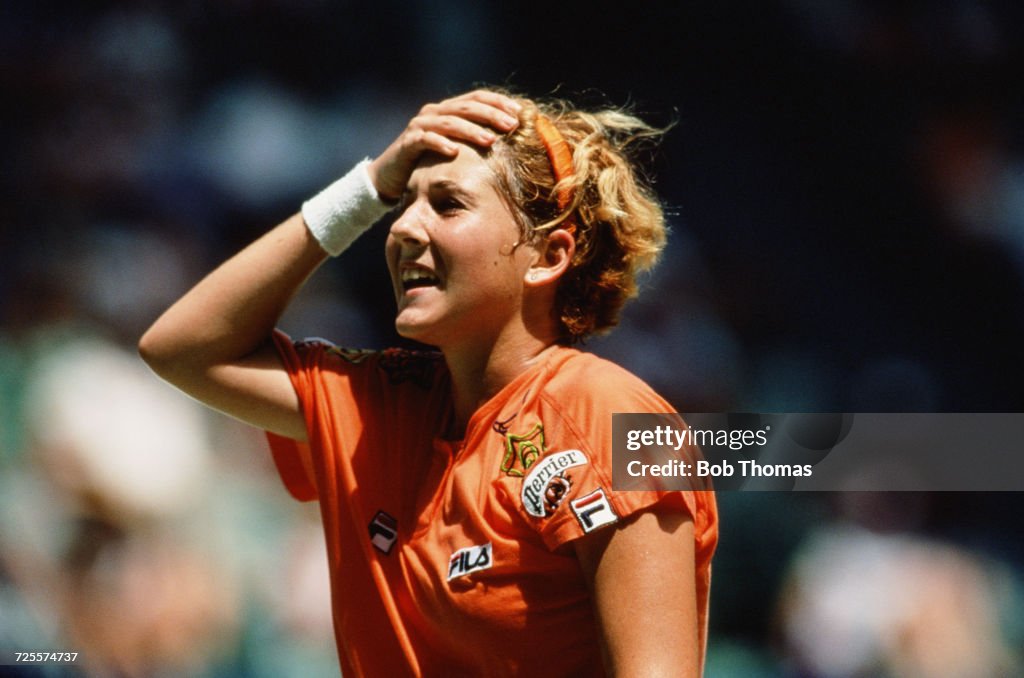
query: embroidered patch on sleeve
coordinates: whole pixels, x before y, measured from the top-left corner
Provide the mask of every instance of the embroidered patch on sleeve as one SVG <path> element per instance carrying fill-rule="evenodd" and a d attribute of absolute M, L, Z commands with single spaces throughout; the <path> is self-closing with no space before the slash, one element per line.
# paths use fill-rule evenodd
<path fill-rule="evenodd" d="M 572 510 L 586 534 L 599 528 L 616 522 L 618 517 L 608 500 L 602 487 L 597 490 L 570 502 Z"/>
<path fill-rule="evenodd" d="M 588 463 L 586 455 L 580 450 L 571 449 L 549 455 L 536 462 L 523 480 L 521 496 L 524 509 L 531 516 L 542 518 L 550 516 L 562 502 L 572 482 L 566 474 L 568 469 Z"/>

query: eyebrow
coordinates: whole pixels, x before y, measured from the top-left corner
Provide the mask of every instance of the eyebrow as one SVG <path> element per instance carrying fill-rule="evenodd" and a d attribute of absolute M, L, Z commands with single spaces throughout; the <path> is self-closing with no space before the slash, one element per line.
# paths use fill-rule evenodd
<path fill-rule="evenodd" d="M 475 196 L 473 192 L 454 180 L 441 178 L 437 180 L 432 181 L 428 184 L 427 191 L 428 195 L 437 192 L 445 192 L 453 194 L 462 199 L 469 200 L 473 200 Z M 399 205 L 403 206 L 407 205 L 409 198 L 413 191 L 413 187 L 408 184 L 399 199 Z"/>
<path fill-rule="evenodd" d="M 451 180 L 444 179 L 429 185 L 429 191 L 440 191 L 452 193 L 464 199 L 473 199 L 477 192 L 473 190 L 472 186 L 468 187 L 464 184 L 461 184 Z"/>

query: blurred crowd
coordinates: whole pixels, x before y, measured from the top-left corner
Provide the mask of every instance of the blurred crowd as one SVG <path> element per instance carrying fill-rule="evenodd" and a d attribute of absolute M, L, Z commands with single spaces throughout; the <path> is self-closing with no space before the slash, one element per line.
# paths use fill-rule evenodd
<path fill-rule="evenodd" d="M 672 234 L 664 259 L 616 331 L 589 346 L 643 376 L 682 411 L 1024 411 L 1024 103 L 1019 96 L 1024 8 L 1009 0 L 786 0 L 728 3 L 653 3 L 643 8 L 573 1 L 546 7 L 453 0 L 359 3 L 319 0 L 39 3 L 16 0 L 0 8 L 0 71 L 5 95 L 0 232 L 0 650 L 64 649 L 81 652 L 77 668 L 0 666 L 0 675 L 225 676 L 337 675 L 323 544 L 316 507 L 292 502 L 276 478 L 261 433 L 205 410 L 155 379 L 135 356 L 134 342 L 158 313 L 216 263 L 296 210 L 300 202 L 363 157 L 382 150 L 420 105 L 484 82 L 635 106 L 638 113 L 672 129 L 658 155 L 642 159 L 669 207 Z M 982 677 L 1024 674 L 1023 500 L 1014 494 L 802 494 L 721 492 L 722 540 L 715 564 L 708 676 Z M 390 288 L 381 258 L 382 228 L 316 275 L 281 323 L 293 336 L 320 335 L 358 347 L 393 344 Z"/>

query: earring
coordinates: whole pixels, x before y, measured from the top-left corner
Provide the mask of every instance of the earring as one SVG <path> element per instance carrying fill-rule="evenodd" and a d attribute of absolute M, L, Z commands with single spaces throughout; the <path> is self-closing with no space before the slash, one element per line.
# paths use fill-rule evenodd
<path fill-rule="evenodd" d="M 535 270 L 530 272 L 529 276 L 529 280 L 534 281 L 536 281 L 538 276 L 538 272 Z"/>

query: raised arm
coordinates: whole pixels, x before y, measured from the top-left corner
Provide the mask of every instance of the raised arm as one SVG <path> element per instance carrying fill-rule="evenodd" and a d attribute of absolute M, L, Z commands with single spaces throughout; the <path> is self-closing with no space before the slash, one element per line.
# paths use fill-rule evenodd
<path fill-rule="evenodd" d="M 270 340 L 273 328 L 295 292 L 328 256 L 305 226 L 301 215 L 297 213 L 218 267 L 167 310 L 142 337 L 139 344 L 140 355 L 160 377 L 209 406 L 254 425 L 301 440 L 306 436 L 297 396 Z"/>
<path fill-rule="evenodd" d="M 311 201 L 314 209 L 297 213 L 221 265 L 175 303 L 154 324 L 139 341 L 139 353 L 157 374 L 183 391 L 214 408 L 256 426 L 303 441 L 307 435 L 296 395 L 271 341 L 272 331 L 281 315 L 302 284 L 328 257 L 326 248 L 336 255 L 368 224 L 352 223 L 345 203 L 332 204 L 337 193 L 329 188 Z M 398 199 L 419 159 L 426 151 L 451 156 L 459 151 L 453 139 L 487 147 L 496 139 L 494 131 L 509 131 L 517 125 L 515 101 L 490 92 L 473 92 L 438 103 L 425 105 L 393 143 L 366 168 L 369 180 L 383 199 Z"/>

